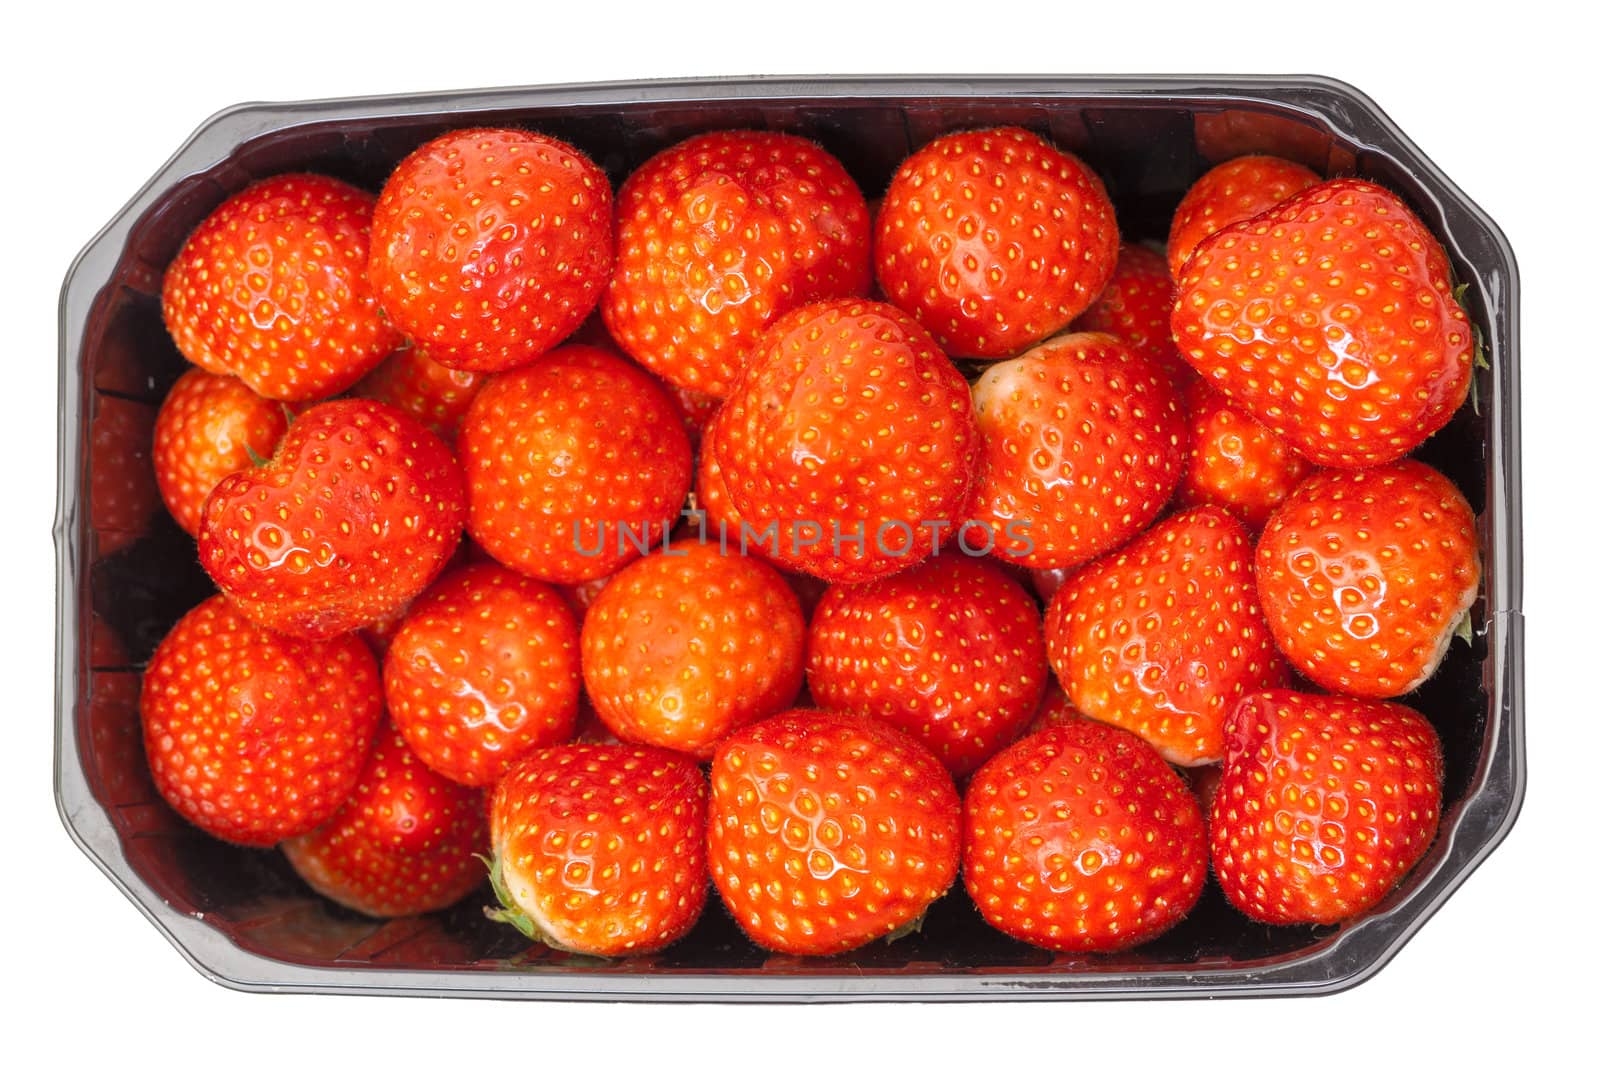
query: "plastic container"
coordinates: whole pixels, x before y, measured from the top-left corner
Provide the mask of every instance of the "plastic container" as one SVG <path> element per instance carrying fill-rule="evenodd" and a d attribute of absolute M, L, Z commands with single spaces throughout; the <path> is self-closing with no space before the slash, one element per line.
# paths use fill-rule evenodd
<path fill-rule="evenodd" d="M 55 789 L 62 819 L 77 843 L 204 975 L 238 989 L 591 999 L 844 1000 L 1220 996 L 1331 992 L 1360 982 L 1384 964 L 1510 830 L 1524 792 L 1518 388 L 1518 274 L 1502 233 L 1362 94 L 1339 82 L 1307 77 L 745 79 L 564 86 L 236 107 L 212 117 L 86 247 L 68 274 L 61 298 Z M 922 934 L 825 961 L 771 956 L 748 943 L 714 900 L 689 938 L 656 957 L 608 963 L 564 957 L 482 918 L 480 897 L 435 916 L 380 923 L 340 909 L 303 888 L 277 852 L 231 848 L 188 827 L 156 797 L 143 761 L 137 718 L 138 669 L 172 623 L 211 590 L 188 539 L 163 512 L 148 480 L 149 431 L 157 403 L 185 366 L 163 330 L 158 295 L 162 272 L 192 227 L 222 200 L 254 179 L 293 169 L 319 170 L 374 189 L 406 151 L 448 129 L 476 124 L 528 126 L 586 149 L 617 181 L 657 150 L 699 130 L 736 127 L 781 129 L 813 136 L 842 159 L 872 198 L 908 151 L 945 131 L 1002 123 L 1026 125 L 1083 157 L 1105 177 L 1127 237 L 1160 239 L 1182 191 L 1211 164 L 1252 151 L 1287 155 L 1326 173 L 1368 176 L 1400 192 L 1440 238 L 1453 261 L 1491 365 L 1477 372 L 1476 397 L 1420 454 L 1459 483 L 1479 515 L 1487 572 L 1471 649 L 1457 644 L 1437 676 L 1408 699 L 1439 727 L 1447 759 L 1444 815 L 1436 843 L 1410 877 L 1374 914 L 1340 927 L 1274 928 L 1245 921 L 1210 884 L 1193 915 L 1169 935 L 1136 951 L 1107 957 L 1051 955 L 987 929 L 958 888 L 931 910 Z"/>

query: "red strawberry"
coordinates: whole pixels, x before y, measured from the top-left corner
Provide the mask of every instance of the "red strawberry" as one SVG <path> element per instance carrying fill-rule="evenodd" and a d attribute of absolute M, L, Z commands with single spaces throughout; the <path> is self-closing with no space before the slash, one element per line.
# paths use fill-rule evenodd
<path fill-rule="evenodd" d="M 271 457 L 290 420 L 283 403 L 263 399 L 237 378 L 221 377 L 196 367 L 183 375 L 168 393 L 157 417 L 154 434 L 154 471 L 163 499 L 178 524 L 192 536 L 198 533 L 202 505 L 210 492 L 227 475 L 253 468 L 256 458 Z"/>
<path fill-rule="evenodd" d="M 1419 462 L 1407 460 L 1385 467 L 1355 472 L 1327 471 L 1306 478 L 1272 516 L 1257 545 L 1256 572 L 1264 615 L 1280 648 L 1299 670 L 1322 687 L 1365 697 L 1388 698 L 1412 691 L 1436 670 L 1477 595 L 1480 575 L 1478 539 L 1472 509 L 1460 492 L 1445 476 Z"/>
<path fill-rule="evenodd" d="M 1004 359 L 1061 330 L 1094 301 L 1109 280 L 1116 261 L 1119 236 L 1113 207 L 1098 176 L 1079 160 L 1024 129 L 1009 127 L 945 135 L 904 160 L 891 182 L 877 219 L 875 258 L 877 279 L 890 302 L 912 313 L 953 357 Z"/>
<path fill-rule="evenodd" d="M 712 761 L 708 847 L 711 875 L 729 912 L 755 943 L 773 951 L 804 955 L 828 955 L 849 951 L 912 924 L 949 889 L 957 874 L 961 830 L 959 798 L 949 775 L 928 750 L 888 725 L 860 716 L 797 709 L 754 723 L 724 740 Z"/>
<path fill-rule="evenodd" d="M 1437 830 L 1441 804 L 1442 760 L 1438 736 L 1425 718 L 1402 705 L 1274 690 L 1251 695 L 1238 704 L 1229 720 L 1227 753 L 1221 782 L 1211 808 L 1210 843 L 1213 866 L 1227 899 L 1253 920 L 1277 924 L 1336 923 L 1368 911 L 1384 898 L 1425 853 Z"/>
<path fill-rule="evenodd" d="M 721 405 L 723 398 L 668 383 L 668 390 L 682 413 L 692 448 L 698 448 L 706 428 Z"/>
<path fill-rule="evenodd" d="M 1259 531 L 1272 512 L 1315 467 L 1289 446 L 1287 441 L 1253 417 L 1233 407 L 1204 382 L 1193 381 L 1187 392 L 1189 459 L 1175 498 L 1180 506 L 1215 505 L 1226 509 L 1254 531 Z"/>
<path fill-rule="evenodd" d="M 862 301 L 835 301 L 811 305 L 784 316 L 769 329 L 717 418 L 708 440 L 734 512 L 757 533 L 771 536 L 760 550 L 786 566 L 832 581 L 859 581 L 905 569 L 928 556 L 959 519 L 971 485 L 979 448 L 967 383 L 919 325 L 891 306 Z"/>
<path fill-rule="evenodd" d="M 1176 295 L 1176 288 L 1165 258 L 1158 252 L 1139 244 L 1123 244 L 1119 252 L 1114 272 L 1099 297 L 1073 324 L 1073 331 L 1109 333 L 1124 341 L 1131 349 L 1153 361 L 1180 386 L 1195 375 L 1179 353 L 1171 335 L 1171 315 Z"/>
<path fill-rule="evenodd" d="M 589 346 L 569 345 L 528 367 L 492 378 L 479 394 L 463 423 L 458 446 L 467 477 L 470 534 L 496 561 L 530 576 L 561 584 L 574 584 L 614 573 L 661 535 L 679 516 L 692 476 L 692 457 L 682 418 L 674 401 L 654 378 L 617 356 Z"/>
<path fill-rule="evenodd" d="M 1053 727 L 1062 725 L 1087 718 L 1071 704 L 1065 692 L 1053 677 L 1047 682 L 1043 696 L 1033 718 L 1024 731 L 1024 735 L 1031 735 Z"/>
<path fill-rule="evenodd" d="M 163 314 L 174 340 L 186 359 L 215 374 L 237 376 L 260 396 L 281 400 L 318 400 L 337 394 L 357 381 L 401 342 L 400 334 L 380 316 L 367 276 L 373 196 L 335 179 L 309 174 L 290 174 L 266 178 L 227 200 L 198 226 L 167 270 L 163 287 Z"/>
<path fill-rule="evenodd" d="M 724 130 L 691 138 L 651 158 L 625 182 L 618 196 L 618 263 L 601 307 L 608 327 L 624 351 L 673 384 L 720 397 L 727 395 L 762 331 L 779 316 L 806 303 L 836 297 L 864 297 L 870 284 L 868 215 L 861 192 L 839 162 L 813 142 L 786 133 Z"/>
<path fill-rule="evenodd" d="M 709 758 L 717 742 L 736 728 L 791 706 L 803 679 L 806 627 L 798 600 L 777 570 L 760 560 L 722 552 L 716 542 L 675 544 L 627 565 L 597 596 L 582 625 L 583 680 L 600 719 L 621 739 Z"/>
<path fill-rule="evenodd" d="M 95 529 L 99 555 L 109 555 L 137 542 L 162 504 L 151 456 L 153 427 L 157 413 L 150 406 L 112 395 L 96 394 L 90 430 L 89 451 L 89 498 L 91 526 Z"/>
<path fill-rule="evenodd" d="M 453 131 L 422 145 L 397 166 L 384 186 L 373 215 L 371 276 L 378 298 L 391 320 L 444 365 L 463 370 L 498 371 L 528 363 L 556 346 L 579 326 L 596 305 L 609 277 L 613 258 L 612 192 L 607 176 L 577 149 L 554 138 L 518 130 L 479 128 Z"/>
<path fill-rule="evenodd" d="M 145 671 L 141 704 L 145 749 L 160 794 L 183 817 L 212 836 L 240 845 L 269 846 L 308 831 L 333 815 L 354 790 L 384 706 L 376 662 L 360 639 L 350 634 L 322 643 L 286 637 L 255 625 L 219 595 L 204 602 L 184 616 L 161 642 Z"/>
<path fill-rule="evenodd" d="M 1467 396 L 1473 357 L 1472 325 L 1452 294 L 1449 262 L 1437 241 L 1397 196 L 1364 180 L 1342 179 L 1318 184 L 1259 216 L 1219 231 L 1197 248 L 1180 276 L 1172 330 L 1186 359 L 1235 406 L 1255 417 L 1316 463 L 1343 468 L 1370 467 L 1400 458 L 1448 422 Z"/>
<path fill-rule="evenodd" d="M 483 882 L 483 866 L 478 856 L 487 846 L 484 798 L 479 791 L 452 783 L 429 770 L 412 754 L 397 731 L 386 723 L 381 729 L 351 797 L 333 817 L 308 834 L 282 842 L 282 850 L 296 872 L 320 894 L 358 912 L 378 918 L 409 916 L 446 908 L 462 899 Z"/>
<path fill-rule="evenodd" d="M 565 585 L 555 587 L 570 610 L 576 622 L 581 626 L 590 608 L 602 589 L 608 584 L 612 576 L 608 575 L 573 585 Z"/>
<path fill-rule="evenodd" d="M 574 734 L 580 688 L 578 626 L 556 590 L 493 564 L 475 564 L 448 573 L 413 604 L 390 645 L 382 668 L 390 713 L 411 749 L 432 770 L 450 780 L 474 787 L 494 784 L 509 766 L 534 749 L 566 741 Z"/>
<path fill-rule="evenodd" d="M 1074 567 L 1058 567 L 1043 569 L 1027 569 L 1027 574 L 1031 585 L 1038 597 L 1047 604 L 1067 578 L 1078 568 Z"/>
<path fill-rule="evenodd" d="M 437 574 L 457 547 L 466 511 L 461 472 L 447 446 L 414 419 L 386 405 L 366 400 L 339 400 L 318 405 L 295 419 L 270 464 L 230 475 L 211 492 L 203 509 L 198 541 L 201 564 L 231 602 L 255 622 L 297 636 L 324 638 L 376 622 L 417 595 Z"/>
<path fill-rule="evenodd" d="M 1180 923 L 1197 900 L 1207 876 L 1204 824 L 1193 793 L 1150 745 L 1131 734 L 1099 722 L 1081 720 L 1029 735 L 991 760 L 974 777 L 966 795 L 963 868 L 967 892 L 986 922 L 1014 938 L 1057 952 L 1118 952 L 1147 942 Z"/>
<path fill-rule="evenodd" d="M 1167 759 L 1186 766 L 1214 762 L 1222 757 L 1224 719 L 1235 702 L 1248 692 L 1283 683 L 1287 674 L 1263 619 L 1251 572 L 1252 556 L 1249 532 L 1235 519 L 1215 507 L 1185 511 L 1163 521 L 1118 552 L 1103 557 L 1069 577 L 1050 604 L 1044 623 L 1050 661 L 1075 707 L 1084 714 L 1130 730 L 1152 744 Z"/>
<path fill-rule="evenodd" d="M 810 630 L 807 678 L 812 695 L 823 708 L 873 715 L 925 743 L 956 778 L 962 778 L 1017 737 L 1036 712 L 1048 673 L 1038 610 L 1026 589 L 990 562 L 945 554 L 908 571 L 862 585 L 830 587 L 817 609 Z"/>
<path fill-rule="evenodd" d="M 1181 477 L 1187 438 L 1182 410 L 1171 380 L 1152 363 L 1109 335 L 1092 333 L 1057 337 L 1017 358 L 990 367 L 972 388 L 986 458 L 967 515 L 1002 558 L 1036 569 L 1068 567 L 1093 558 L 1133 537 L 1160 513 Z"/>
<path fill-rule="evenodd" d="M 398 351 L 364 378 L 354 390 L 355 395 L 387 403 L 413 416 L 447 443 L 455 440 L 462 421 L 473 400 L 487 379 L 487 375 L 445 366 L 429 356 L 425 346 L 411 344 Z"/>
<path fill-rule="evenodd" d="M 1231 160 L 1214 167 L 1191 186 L 1175 211 L 1167 243 L 1168 262 L 1172 276 L 1178 275 L 1194 250 L 1206 237 L 1224 228 L 1249 219 L 1316 184 L 1321 180 L 1317 174 L 1300 164 L 1270 156 L 1252 155 Z"/>
<path fill-rule="evenodd" d="M 492 800 L 490 823 L 494 857 L 491 880 L 503 907 L 489 915 L 558 950 L 600 956 L 638 955 L 655 952 L 688 933 L 702 911 L 708 893 L 704 839 L 707 805 L 705 780 L 692 758 L 655 749 L 626 746 L 584 744 L 542 749 L 514 767 L 498 784 Z"/>

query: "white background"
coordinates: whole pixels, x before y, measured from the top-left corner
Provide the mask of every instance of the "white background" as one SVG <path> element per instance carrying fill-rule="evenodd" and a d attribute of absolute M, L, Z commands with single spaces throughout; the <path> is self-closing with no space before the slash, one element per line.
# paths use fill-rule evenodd
<path fill-rule="evenodd" d="M 1552 8 L 1450 5 L 1443 21 L 1409 14 L 1402 3 L 1169 3 L 1013 5 L 987 0 L 956 6 L 785 1 L 656 0 L 636 10 L 599 0 L 547 13 L 537 1 L 377 5 L 371 14 L 346 13 L 330 0 L 302 5 L 259 0 L 162 11 L 157 4 L 119 4 L 102 13 L 56 2 L 44 13 L 8 15 L 0 250 L 7 415 L 0 417 L 5 669 L 0 887 L 6 1047 L 37 1040 L 72 1060 L 142 1050 L 181 1062 L 274 1063 L 286 1056 L 488 1060 L 571 1065 L 623 1056 L 713 1062 L 999 1061 L 1030 1053 L 1044 1063 L 1163 1059 L 1184 1063 L 1424 1056 L 1432 1063 L 1472 1063 L 1574 1036 L 1592 1010 L 1596 831 L 1590 755 L 1596 741 L 1594 468 L 1593 407 L 1597 393 L 1595 142 L 1584 32 Z M 1384 972 L 1357 990 L 1318 1000 L 1166 1004 L 786 1007 L 560 1005 L 247 995 L 215 987 L 195 973 L 68 841 L 50 801 L 52 549 L 56 290 L 73 255 L 205 117 L 231 102 L 656 76 L 767 73 L 1116 72 L 1310 72 L 1342 77 L 1368 92 L 1506 230 L 1522 264 L 1530 782 L 1528 800 L 1516 831 Z"/>

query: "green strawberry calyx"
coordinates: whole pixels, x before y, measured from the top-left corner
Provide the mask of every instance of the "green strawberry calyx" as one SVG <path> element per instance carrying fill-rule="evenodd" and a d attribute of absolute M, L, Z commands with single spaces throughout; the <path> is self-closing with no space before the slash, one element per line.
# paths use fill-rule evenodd
<path fill-rule="evenodd" d="M 541 943 L 559 951 L 572 951 L 537 923 L 525 910 L 518 906 L 505 880 L 502 865 L 498 855 L 491 857 L 474 854 L 487 867 L 491 886 L 501 907 L 484 907 L 484 914 L 490 920 L 511 925 L 530 940 Z"/>

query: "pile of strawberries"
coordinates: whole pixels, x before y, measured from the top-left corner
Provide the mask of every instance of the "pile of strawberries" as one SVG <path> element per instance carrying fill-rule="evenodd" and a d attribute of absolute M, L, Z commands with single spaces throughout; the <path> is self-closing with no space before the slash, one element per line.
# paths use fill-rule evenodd
<path fill-rule="evenodd" d="M 571 145 L 521 129 L 462 129 L 424 144 L 398 165 L 377 197 L 326 176 L 266 178 L 223 203 L 189 238 L 165 276 L 163 313 L 190 369 L 168 395 L 155 425 L 155 477 L 219 592 L 179 620 L 147 665 L 141 703 L 145 749 L 159 791 L 186 820 L 229 843 L 279 848 L 310 886 L 340 904 L 379 918 L 445 908 L 489 881 L 501 904 L 489 914 L 562 951 L 608 956 L 657 951 L 694 927 L 711 890 L 755 942 L 777 952 L 831 955 L 910 929 L 959 876 L 982 918 L 1014 938 L 1061 952 L 1118 952 L 1180 923 L 1212 870 L 1234 906 L 1263 923 L 1335 923 L 1373 908 L 1426 852 L 1440 819 L 1441 745 L 1426 718 L 1396 702 L 1435 671 L 1477 595 L 1476 519 L 1456 486 L 1407 454 L 1449 420 L 1467 396 L 1475 343 L 1439 243 L 1391 191 L 1257 155 L 1204 175 L 1177 209 L 1165 254 L 1121 241 L 1113 205 L 1094 171 L 1029 131 L 1005 127 L 941 136 L 906 158 L 876 206 L 822 147 L 786 133 L 718 131 L 667 148 L 613 190 L 605 174 Z"/>

